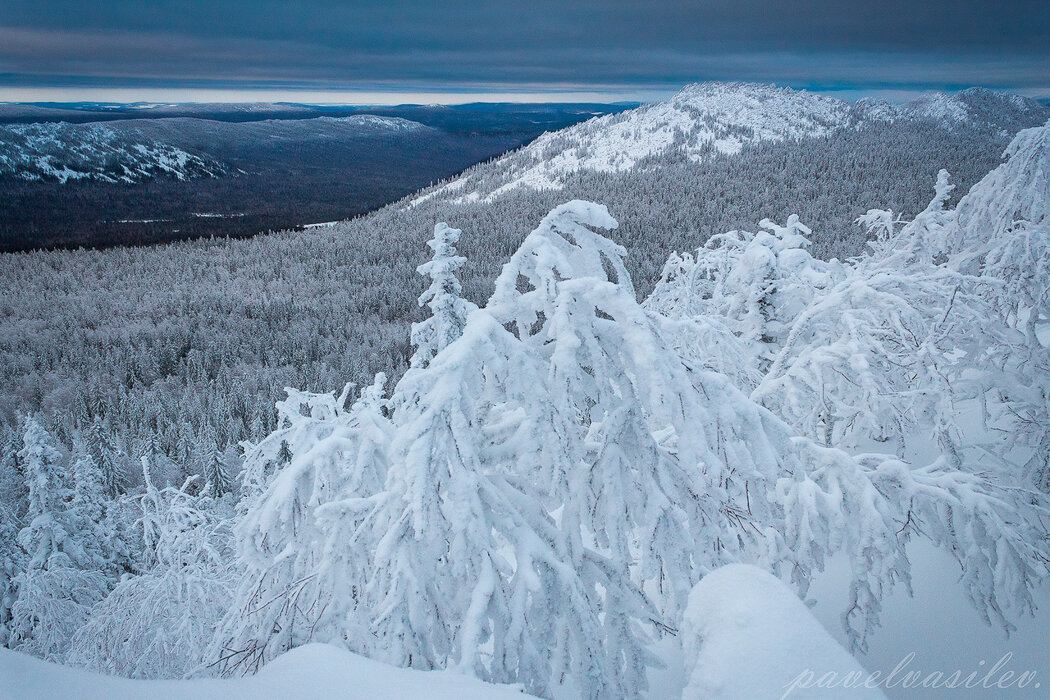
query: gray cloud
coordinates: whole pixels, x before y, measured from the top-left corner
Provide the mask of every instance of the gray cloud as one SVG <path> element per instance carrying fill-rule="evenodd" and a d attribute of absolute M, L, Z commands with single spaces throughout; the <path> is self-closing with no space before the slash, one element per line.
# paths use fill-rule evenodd
<path fill-rule="evenodd" d="M 0 12 L 0 84 L 85 84 L 190 81 L 312 87 L 396 84 L 469 85 L 670 85 L 697 79 L 767 80 L 795 84 L 837 84 L 950 86 L 972 84 L 1041 89 L 1050 85 L 1050 10 L 1045 2 L 930 2 L 891 0 L 864 3 L 827 0 L 670 0 L 647 2 L 570 0 L 505 3 L 456 0 L 442 3 L 418 0 L 342 2 L 319 0 L 291 3 L 270 0 L 149 2 L 118 0 L 95 4 L 55 0 L 46 3 L 7 0 Z"/>

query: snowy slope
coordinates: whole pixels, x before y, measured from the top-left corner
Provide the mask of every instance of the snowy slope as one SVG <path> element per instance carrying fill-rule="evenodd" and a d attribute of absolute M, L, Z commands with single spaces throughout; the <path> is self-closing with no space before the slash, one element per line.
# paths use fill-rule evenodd
<path fill-rule="evenodd" d="M 1012 133 L 1018 130 L 1017 123 L 1031 119 L 1044 120 L 1050 116 L 1050 110 L 1044 105 L 1033 99 L 1017 95 L 1004 94 L 983 88 L 974 87 L 952 94 L 940 92 L 930 92 L 907 104 L 904 109 L 913 118 L 928 119 L 954 125 L 975 124 L 988 124 L 1002 128 Z"/>
<path fill-rule="evenodd" d="M 1013 132 L 1039 118 L 1040 122 L 1050 116 L 1049 108 L 1027 98 L 974 88 L 952 95 L 934 92 L 907 106 L 896 106 L 883 101 L 863 99 L 856 104 L 803 91 L 760 84 L 713 82 L 689 85 L 668 101 L 643 106 L 631 111 L 600 117 L 557 132 L 544 134 L 527 147 L 473 171 L 412 201 L 413 205 L 431 198 L 451 198 L 454 202 L 489 201 L 522 186 L 540 190 L 562 188 L 568 176 L 579 171 L 620 172 L 646 166 L 646 158 L 679 155 L 698 163 L 713 154 L 737 154 L 750 142 L 795 140 L 823 136 L 835 130 L 904 119 L 935 121 L 953 124 L 991 124 Z"/>
<path fill-rule="evenodd" d="M 545 134 L 525 148 L 500 160 L 501 181 L 483 193 L 488 200 L 522 185 L 538 189 L 559 189 L 566 175 L 584 169 L 606 172 L 618 172 L 638 167 L 645 158 L 677 150 L 693 161 L 700 161 L 712 153 L 737 154 L 746 142 L 791 139 L 822 135 L 851 123 L 854 111 L 848 103 L 802 91 L 757 84 L 712 82 L 687 86 L 671 99 L 619 114 L 600 117 L 560 131 Z M 480 184 L 458 179 L 446 187 L 445 192 L 464 190 L 474 193 Z M 425 197 L 444 192 L 439 190 Z"/>
<path fill-rule="evenodd" d="M 405 119 L 370 115 L 337 118 L 327 117 L 296 120 L 267 120 L 251 122 L 228 122 L 184 117 L 149 120 L 119 120 L 101 123 L 72 124 L 64 122 L 0 125 L 0 177 L 11 176 L 19 179 L 56 181 L 87 180 L 130 183 L 166 176 L 180 180 L 222 176 L 230 170 L 215 153 L 222 153 L 232 146 L 281 140 L 305 140 L 405 133 L 426 130 L 425 126 Z"/>
<path fill-rule="evenodd" d="M 858 662 L 829 635 L 790 588 L 767 572 L 754 566 L 735 564 L 720 568 L 706 575 L 692 590 L 683 620 L 682 635 L 687 674 L 687 684 L 682 694 L 683 700 L 735 700 L 741 698 L 885 698 L 877 687 L 868 688 L 846 685 L 848 677 L 865 681 L 869 676 Z M 829 673 L 835 673 L 839 682 L 833 687 L 815 687 L 817 679 Z"/>
<path fill-rule="evenodd" d="M 108 182 L 135 182 L 162 175 L 172 176 L 180 180 L 221 175 L 224 171 L 222 164 L 167 144 L 127 137 L 118 126 L 96 124 L 43 123 L 0 127 L 0 176 L 12 176 L 26 180 L 56 180 L 63 183 L 72 180 L 98 180 Z"/>
<path fill-rule="evenodd" d="M 76 698 L 80 700 L 230 700 L 275 700 L 344 699 L 375 700 L 383 698 L 428 698 L 435 700 L 519 699 L 528 697 L 513 687 L 492 685 L 452 672 L 424 672 L 388 666 L 328 645 L 312 644 L 290 651 L 262 669 L 257 675 L 233 680 L 202 679 L 196 680 L 139 681 L 107 676 L 48 663 L 26 655 L 0 648 L 0 700 L 49 700 L 55 698 Z"/>

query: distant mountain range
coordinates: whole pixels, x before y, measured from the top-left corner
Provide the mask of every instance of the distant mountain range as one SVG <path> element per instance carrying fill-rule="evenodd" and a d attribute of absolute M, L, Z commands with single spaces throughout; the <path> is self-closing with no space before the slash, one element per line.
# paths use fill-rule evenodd
<path fill-rule="evenodd" d="M 526 144 L 540 134 L 633 106 L 580 104 L 365 107 L 333 107 L 276 104 L 218 105 L 0 105 L 0 251 L 47 246 L 135 244 L 211 235 L 251 235 L 260 231 L 348 218 L 370 211 L 470 166 Z"/>
<path fill-rule="evenodd" d="M 237 147 L 323 139 L 336 140 L 424 131 L 431 128 L 413 121 L 392 117 L 362 115 L 353 117 L 227 122 L 185 117 L 75 124 L 52 122 L 0 126 L 0 177 L 13 177 L 25 180 L 54 180 L 60 182 L 89 179 L 113 183 L 136 183 L 162 175 L 184 180 L 200 177 L 218 177 L 239 172 L 219 158 Z"/>
<path fill-rule="evenodd" d="M 753 153 L 746 165 L 735 166 L 742 174 L 777 156 L 769 147 L 821 138 L 838 144 L 835 158 L 850 160 L 852 169 L 903 168 L 914 178 L 919 160 L 941 148 L 959 152 L 941 162 L 965 179 L 981 171 L 1017 131 L 1050 120 L 1050 106 L 1032 99 L 976 88 L 953 94 L 931 93 L 903 106 L 867 98 L 853 103 L 798 90 L 757 84 L 712 82 L 687 86 L 668 101 L 645 105 L 537 105 L 483 104 L 452 106 L 345 107 L 286 104 L 100 104 L 0 105 L 0 251 L 38 247 L 145 243 L 212 235 L 242 235 L 358 216 L 416 192 L 401 206 L 490 204 L 513 192 L 602 191 L 593 178 L 639 178 L 650 170 L 672 180 L 660 186 L 692 198 L 694 190 L 672 178 L 706 182 L 716 174 L 703 164 Z M 877 151 L 881 164 L 857 160 L 864 140 Z M 887 171 L 881 192 L 889 192 L 900 178 Z M 813 159 L 805 148 L 794 158 Z"/>

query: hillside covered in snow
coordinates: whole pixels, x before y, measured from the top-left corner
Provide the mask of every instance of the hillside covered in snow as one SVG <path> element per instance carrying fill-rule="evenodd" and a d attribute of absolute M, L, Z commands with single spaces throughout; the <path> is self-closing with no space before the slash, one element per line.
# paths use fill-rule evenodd
<path fill-rule="evenodd" d="M 70 180 L 92 180 L 114 183 L 134 183 L 158 177 L 169 177 L 181 180 L 229 175 L 233 169 L 219 159 L 236 146 L 252 142 L 283 141 L 290 143 L 315 139 L 340 139 L 427 129 L 423 125 L 403 119 L 367 115 L 341 118 L 322 117 L 308 120 L 273 120 L 237 123 L 187 119 L 132 120 L 82 124 L 54 123 L 0 125 L 0 178 L 9 177 L 25 180 L 51 180 L 63 183 Z"/>
<path fill-rule="evenodd" d="M 26 250 L 57 245 L 66 247 L 135 244 L 213 236 L 247 236 L 266 231 L 346 218 L 370 212 L 436 181 L 531 141 L 545 131 L 577 123 L 594 115 L 624 110 L 628 105 L 560 104 L 362 107 L 272 104 L 104 105 L 85 104 L 45 106 L 0 104 L 0 250 Z"/>
<path fill-rule="evenodd" d="M 987 124 L 1012 132 L 1050 119 L 1050 108 L 1026 97 L 1001 95 L 987 90 L 971 89 L 953 95 L 934 93 L 901 107 L 870 99 L 852 103 L 799 90 L 754 84 L 709 82 L 687 86 L 671 99 L 620 114 L 604 116 L 558 132 L 545 134 L 527 147 L 416 199 L 413 204 L 430 197 L 454 196 L 453 201 L 492 200 L 517 187 L 562 190 L 569 176 L 580 171 L 612 173 L 660 167 L 659 158 L 684 158 L 697 163 L 716 154 L 738 155 L 746 144 L 821 138 L 841 129 L 860 129 L 880 122 L 926 121 L 953 127 Z"/>

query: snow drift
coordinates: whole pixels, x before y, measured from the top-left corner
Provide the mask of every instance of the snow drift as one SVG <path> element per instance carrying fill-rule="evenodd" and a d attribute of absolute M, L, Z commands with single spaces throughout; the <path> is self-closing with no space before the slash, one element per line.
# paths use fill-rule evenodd
<path fill-rule="evenodd" d="M 792 591 L 779 580 L 757 567 L 738 564 L 723 567 L 705 576 L 692 590 L 683 620 L 682 633 L 688 682 L 683 692 L 683 700 L 736 700 L 744 698 L 816 698 L 847 697 L 862 700 L 885 697 L 879 689 L 862 687 L 869 674 L 824 629 Z M 834 689 L 812 687 L 812 682 L 826 673 L 844 682 L 857 683 L 857 687 L 839 685 Z"/>
<path fill-rule="evenodd" d="M 495 700 L 525 697 L 519 689 L 492 685 L 453 672 L 423 672 L 391 667 L 328 645 L 310 644 L 296 649 L 275 660 L 256 675 L 238 679 L 160 680 L 132 680 L 107 676 L 48 663 L 26 655 L 0 648 L 0 700 L 51 700 L 55 698 L 74 697 L 80 700 L 220 700 L 308 700 L 317 699 L 374 700 L 384 698 L 429 698 L 433 700 Z"/>

